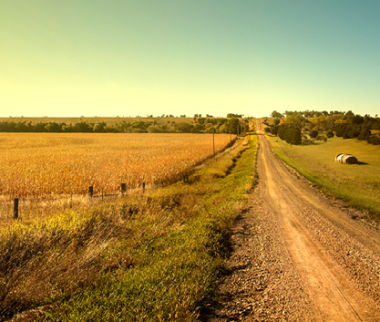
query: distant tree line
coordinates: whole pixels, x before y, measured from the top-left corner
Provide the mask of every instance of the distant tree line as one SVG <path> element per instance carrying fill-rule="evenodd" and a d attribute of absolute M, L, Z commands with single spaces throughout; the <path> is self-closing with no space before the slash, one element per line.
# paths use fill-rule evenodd
<path fill-rule="evenodd" d="M 84 121 L 78 122 L 74 124 L 68 124 L 64 122 L 56 123 L 58 122 L 39 122 L 34 124 L 31 122 L 21 121 L 23 122 L 4 121 L 0 123 L 0 132 L 57 132 L 55 133 L 62 132 L 113 132 L 115 128 L 109 127 L 108 128 L 105 122 L 93 123 L 89 123 Z"/>
<path fill-rule="evenodd" d="M 312 110 L 298 111 L 286 111 L 282 114 L 280 113 L 275 110 L 271 113 L 271 117 L 276 118 L 282 118 L 295 114 L 299 114 L 304 117 L 307 118 L 317 117 L 322 116 L 333 115 L 340 114 L 344 114 L 344 112 L 338 111 L 316 111 Z"/>
<path fill-rule="evenodd" d="M 239 114 L 229 113 L 228 115 L 227 113 L 227 118 L 242 118 L 243 116 L 243 114 Z"/>
<path fill-rule="evenodd" d="M 377 132 L 380 130 L 380 118 L 367 115 L 362 116 L 358 114 L 355 115 L 352 111 L 343 112 L 333 111 L 329 113 L 325 111 L 317 113 L 315 111 L 293 112 L 287 111 L 283 114 L 273 111 L 271 115 L 274 119 L 273 123 L 269 124 L 267 119 L 263 121 L 267 126 L 266 131 L 271 133 L 292 144 L 301 144 L 302 140 L 302 132 L 309 132 L 310 138 L 320 138 L 319 133 L 323 130 L 326 139 L 334 136 L 334 132 L 337 137 L 342 137 L 345 139 L 356 138 L 360 140 L 366 140 L 368 143 L 378 145 L 380 144 L 380 138 Z M 314 115 L 312 116 L 304 116 L 306 115 Z"/>
<path fill-rule="evenodd" d="M 165 133 L 169 132 L 186 133 L 211 133 L 215 130 L 215 133 L 227 133 L 236 134 L 238 130 L 240 134 L 242 132 L 248 130 L 248 121 L 242 123 L 236 118 L 226 119 L 228 118 L 215 118 L 211 116 L 207 117 L 194 117 L 194 121 L 191 123 L 181 122 L 177 123 L 173 121 L 165 124 L 154 122 L 146 128 L 146 132 L 153 133 Z M 134 131 L 135 127 L 126 123 L 123 132 L 127 132 Z"/>
<path fill-rule="evenodd" d="M 129 122 L 123 121 L 115 125 L 109 126 L 105 122 L 91 123 L 83 121 L 73 124 L 68 124 L 64 122 L 59 123 L 55 122 L 41 122 L 35 123 L 23 121 L 22 122 L 6 121 L 0 122 L 0 132 L 37 132 L 66 133 L 90 133 L 94 132 L 101 133 L 212 133 L 213 129 L 217 133 L 227 133 L 236 134 L 238 130 L 240 133 L 249 129 L 247 122 L 241 122 L 236 118 L 214 118 L 210 116 L 208 117 L 196 117 L 191 123 L 170 121 L 163 122 L 151 121 L 140 121 Z"/>

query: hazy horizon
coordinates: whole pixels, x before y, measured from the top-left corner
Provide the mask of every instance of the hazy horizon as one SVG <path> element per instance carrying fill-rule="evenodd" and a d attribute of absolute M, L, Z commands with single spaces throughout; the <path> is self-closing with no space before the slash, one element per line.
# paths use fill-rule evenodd
<path fill-rule="evenodd" d="M 380 69 L 379 2 L 373 1 L 334 0 L 312 1 L 227 1 L 223 0 L 195 1 L 164 0 L 160 1 L 107 1 L 91 0 L 55 2 L 44 0 L 1 0 L 0 20 L 0 116 L 5 117 L 93 117 L 140 116 L 165 114 L 180 115 L 208 114 L 225 117 L 229 112 L 259 117 L 268 116 L 274 109 L 280 112 L 299 110 L 352 111 L 357 114 L 380 114 Z"/>

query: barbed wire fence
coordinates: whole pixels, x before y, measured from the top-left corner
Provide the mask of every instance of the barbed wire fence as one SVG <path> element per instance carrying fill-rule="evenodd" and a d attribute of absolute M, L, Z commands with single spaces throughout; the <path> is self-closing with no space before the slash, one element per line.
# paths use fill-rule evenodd
<path fill-rule="evenodd" d="M 0 210 L 0 219 L 2 218 L 1 214 L 9 216 L 10 213 L 13 219 L 19 219 L 24 209 L 29 209 L 30 215 L 33 213 L 33 210 L 42 211 L 47 209 L 49 205 L 54 208 L 54 204 L 58 204 L 60 209 L 70 208 L 71 210 L 77 204 L 87 202 L 92 202 L 96 200 L 101 200 L 101 203 L 104 203 L 106 198 L 126 198 L 126 197 L 139 194 L 144 194 L 147 189 L 153 189 L 157 187 L 162 187 L 181 181 L 186 184 L 191 184 L 200 181 L 200 176 L 198 172 L 198 166 L 207 160 L 204 160 L 190 169 L 185 170 L 177 174 L 173 178 L 151 183 L 148 186 L 144 180 L 139 187 L 128 187 L 126 183 L 120 183 L 120 190 L 112 193 L 105 193 L 103 188 L 96 192 L 93 185 L 88 186 L 88 193 L 71 193 L 68 195 L 53 195 L 34 197 L 18 197 L 5 200 L 4 195 L 0 203 L 3 207 Z M 207 159 L 217 162 L 218 158 L 215 154 L 214 141 L 213 144 L 213 155 Z M 230 142 L 222 151 L 218 152 L 221 153 L 230 147 L 235 143 L 237 136 L 233 141 L 230 137 Z"/>

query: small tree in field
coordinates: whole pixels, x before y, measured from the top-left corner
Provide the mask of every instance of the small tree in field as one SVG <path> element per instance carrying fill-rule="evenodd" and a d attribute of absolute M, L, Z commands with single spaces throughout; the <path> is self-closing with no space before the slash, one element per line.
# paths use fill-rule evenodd
<path fill-rule="evenodd" d="M 285 134 L 285 138 L 286 142 L 290 144 L 297 145 L 301 144 L 302 141 L 301 132 L 297 127 L 288 127 Z"/>

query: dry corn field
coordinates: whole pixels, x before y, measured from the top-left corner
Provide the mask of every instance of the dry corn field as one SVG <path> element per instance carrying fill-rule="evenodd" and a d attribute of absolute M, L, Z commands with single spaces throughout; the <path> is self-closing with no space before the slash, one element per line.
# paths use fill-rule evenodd
<path fill-rule="evenodd" d="M 180 173 L 213 155 L 212 134 L 89 134 L 7 133 L 0 133 L 0 194 L 8 199 L 17 198 L 41 197 L 50 195 L 83 194 L 87 192 L 90 185 L 94 186 L 95 194 L 102 190 L 106 193 L 110 193 L 120 190 L 120 183 L 126 183 L 128 188 L 135 188 L 141 186 L 142 182 L 149 184 L 173 181 Z M 215 146 L 216 152 L 220 151 L 230 143 L 230 135 L 219 134 L 215 136 Z"/>

